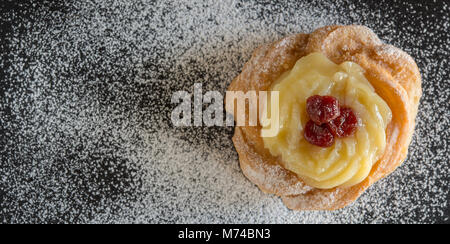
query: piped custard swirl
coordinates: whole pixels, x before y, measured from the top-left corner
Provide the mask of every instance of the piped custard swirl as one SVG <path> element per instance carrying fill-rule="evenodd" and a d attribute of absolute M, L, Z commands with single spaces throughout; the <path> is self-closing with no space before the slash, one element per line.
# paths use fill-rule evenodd
<path fill-rule="evenodd" d="M 368 176 L 373 165 L 382 155 L 386 146 L 386 128 L 392 117 L 391 110 L 384 100 L 379 96 L 364 75 L 364 71 L 358 64 L 351 62 L 345 62 L 339 65 L 332 62 L 320 53 L 313 53 L 300 59 L 291 70 L 283 74 L 272 86 L 270 90 L 279 92 L 279 107 L 268 108 L 274 116 L 279 115 L 279 126 L 277 135 L 273 137 L 262 137 L 265 146 L 273 156 L 281 157 L 282 166 L 295 173 L 310 186 L 322 189 L 328 189 L 340 186 L 345 187 L 352 186 L 361 182 Z M 353 109 L 358 119 L 358 128 L 352 136 L 344 138 L 338 138 L 331 147 L 324 148 L 310 144 L 303 136 L 303 131 L 309 119 L 306 110 L 306 102 L 307 98 L 314 95 L 328 95 L 337 98 L 342 105 Z"/>

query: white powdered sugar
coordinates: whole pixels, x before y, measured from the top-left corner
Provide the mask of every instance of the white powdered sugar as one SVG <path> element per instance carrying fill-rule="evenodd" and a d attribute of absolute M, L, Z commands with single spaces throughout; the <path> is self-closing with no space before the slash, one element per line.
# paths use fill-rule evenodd
<path fill-rule="evenodd" d="M 289 1 L 279 4 L 268 1 L 164 1 L 124 0 L 98 1 L 55 1 L 16 3 L 0 11 L 0 23 L 5 27 L 0 34 L 0 136 L 0 221 L 6 223 L 28 222 L 67 223 L 396 223 L 449 222 L 449 182 L 450 94 L 449 58 L 450 52 L 449 5 L 443 2 L 410 4 L 399 1 L 382 1 L 375 4 L 358 1 Z M 233 127 L 195 127 L 173 128 L 169 116 L 176 104 L 171 104 L 171 96 L 176 91 L 183 90 L 193 93 L 194 83 L 202 83 L 203 92 L 215 90 L 223 93 L 257 47 L 291 34 L 312 31 L 319 27 L 334 24 L 361 24 L 373 29 L 383 42 L 399 47 L 415 59 L 422 73 L 424 94 L 419 108 L 416 129 L 406 162 L 389 176 L 373 185 L 355 203 L 341 210 L 330 212 L 325 211 L 297 212 L 287 209 L 278 197 L 263 193 L 242 174 L 232 141 Z"/>

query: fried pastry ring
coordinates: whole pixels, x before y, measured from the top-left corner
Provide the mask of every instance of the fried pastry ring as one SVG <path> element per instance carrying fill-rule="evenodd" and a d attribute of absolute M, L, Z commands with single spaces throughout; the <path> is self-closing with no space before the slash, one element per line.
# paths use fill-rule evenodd
<path fill-rule="evenodd" d="M 241 73 L 233 80 L 228 89 L 230 91 L 267 91 L 275 80 L 293 67 L 297 60 L 313 52 L 321 52 L 337 65 L 349 60 L 360 65 L 365 71 L 365 75 L 377 93 L 388 105 L 392 112 L 392 119 L 386 129 L 386 148 L 383 155 L 373 166 L 368 177 L 359 184 L 349 187 L 337 187 L 330 189 L 318 189 L 309 186 L 294 173 L 282 167 L 281 158 L 272 156 L 266 148 L 260 135 L 261 126 L 246 126 L 236 127 L 233 141 L 239 156 L 240 165 L 244 175 L 264 192 L 280 196 L 287 207 L 296 210 L 333 210 L 342 208 L 352 203 L 372 184 L 391 173 L 405 160 L 414 129 L 416 116 L 419 102 L 422 92 L 421 85 L 421 76 L 414 60 L 406 53 L 390 45 L 385 44 L 366 26 L 329 26 L 318 29 L 310 34 L 298 34 L 287 37 L 273 43 L 264 45 L 255 50 L 250 60 L 245 64 Z M 235 111 L 227 111 L 233 115 Z M 245 115 L 248 119 L 248 109 Z"/>

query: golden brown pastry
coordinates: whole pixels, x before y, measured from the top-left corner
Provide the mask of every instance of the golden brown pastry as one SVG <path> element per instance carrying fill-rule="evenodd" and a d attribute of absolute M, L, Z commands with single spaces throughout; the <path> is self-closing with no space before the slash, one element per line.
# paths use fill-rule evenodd
<path fill-rule="evenodd" d="M 408 54 L 392 46 L 385 44 L 367 27 L 359 26 L 328 26 L 318 29 L 310 34 L 300 34 L 289 36 L 271 44 L 264 45 L 255 50 L 251 58 L 245 65 L 241 74 L 237 76 L 229 86 L 228 91 L 280 91 L 280 118 L 284 126 L 280 127 L 280 132 L 276 138 L 266 138 L 261 136 L 261 126 L 236 126 L 233 141 L 239 155 L 240 165 L 245 175 L 263 191 L 280 196 L 288 207 L 295 210 L 333 210 L 341 208 L 353 202 L 372 184 L 395 170 L 405 160 L 414 129 L 419 100 L 421 96 L 421 78 L 417 65 Z M 305 111 L 305 101 L 311 94 L 330 95 L 335 96 L 348 106 L 353 106 L 359 118 L 360 126 L 355 134 L 349 138 L 339 139 L 329 148 L 317 148 L 306 143 L 300 133 L 308 118 Z M 346 80 L 345 86 L 342 82 L 336 80 Z M 246 110 L 247 119 L 250 111 Z M 295 134 L 296 127 L 300 132 Z M 236 111 L 227 111 L 232 114 Z M 326 83 L 331 80 L 332 84 Z"/>

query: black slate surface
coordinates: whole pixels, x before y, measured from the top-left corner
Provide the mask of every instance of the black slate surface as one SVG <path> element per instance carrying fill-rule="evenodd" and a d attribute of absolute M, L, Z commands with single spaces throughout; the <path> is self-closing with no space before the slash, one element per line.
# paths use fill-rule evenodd
<path fill-rule="evenodd" d="M 0 222 L 5 223 L 84 223 L 88 222 L 207 223 L 283 222 L 288 223 L 318 222 L 449 223 L 449 107 L 450 6 L 444 1 L 429 2 L 379 1 L 291 1 L 277 3 L 269 1 L 198 2 L 108 1 L 1 1 L 0 9 Z M 407 161 L 401 168 L 363 196 L 359 201 L 347 209 L 331 213 L 295 213 L 284 208 L 277 198 L 259 193 L 240 173 L 230 139 L 233 132 L 232 128 L 172 128 L 169 115 L 173 107 L 170 101 L 173 90 L 191 90 L 194 83 L 201 82 L 205 90 L 223 91 L 258 45 L 295 32 L 309 32 L 324 24 L 367 24 L 385 41 L 403 49 L 415 58 L 422 73 L 424 95 L 421 102 L 416 131 Z M 167 165 L 183 153 L 190 163 L 201 166 L 185 169 Z M 228 174 L 210 177 L 211 168 L 204 163 L 212 158 Z M 231 184 L 245 185 L 232 195 L 226 185 L 229 176 Z M 207 188 L 215 182 L 223 187 Z M 264 203 L 253 203 L 254 196 Z M 199 148 L 202 155 L 197 156 L 194 151 Z M 221 15 L 222 10 L 227 13 L 229 17 Z"/>

